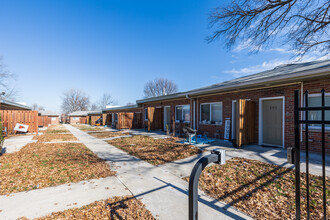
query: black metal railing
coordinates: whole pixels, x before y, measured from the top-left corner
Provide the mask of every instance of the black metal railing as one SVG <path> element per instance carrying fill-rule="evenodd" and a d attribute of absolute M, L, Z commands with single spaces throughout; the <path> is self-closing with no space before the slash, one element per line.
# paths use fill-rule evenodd
<path fill-rule="evenodd" d="M 198 218 L 198 186 L 199 178 L 203 170 L 207 165 L 211 163 L 224 164 L 225 162 L 225 150 L 213 150 L 210 155 L 205 156 L 200 159 L 195 165 L 191 173 L 189 181 L 189 220 L 197 220 Z"/>
<path fill-rule="evenodd" d="M 295 140 L 295 149 L 294 147 L 295 155 L 293 161 L 295 165 L 295 171 L 296 193 L 295 200 L 296 198 L 296 219 L 301 219 L 301 199 L 300 168 L 300 129 L 300 125 L 304 125 L 305 133 L 305 142 L 306 164 L 306 197 L 307 219 L 310 219 L 310 206 L 309 173 L 309 125 L 313 124 L 317 124 L 321 125 L 321 131 L 322 163 L 322 170 L 323 192 L 323 219 L 326 219 L 326 187 L 325 152 L 325 125 L 330 123 L 330 121 L 325 120 L 325 111 L 330 111 L 330 106 L 325 106 L 325 91 L 323 88 L 321 91 L 321 106 L 317 107 L 309 107 L 308 99 L 309 95 L 308 90 L 304 94 L 304 100 L 300 100 L 305 103 L 305 107 L 299 107 L 299 92 L 297 89 L 294 94 L 294 118 Z M 309 111 L 321 111 L 321 120 L 311 120 L 308 115 Z M 304 115 L 304 119 L 299 119 L 300 114 Z"/>

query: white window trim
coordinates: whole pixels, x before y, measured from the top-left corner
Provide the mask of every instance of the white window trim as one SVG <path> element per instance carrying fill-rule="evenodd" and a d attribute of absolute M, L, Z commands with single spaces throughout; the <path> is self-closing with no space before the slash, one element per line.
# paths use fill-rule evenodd
<path fill-rule="evenodd" d="M 144 121 L 148 121 L 147 114 L 146 115 L 148 108 L 145 108 L 144 111 Z"/>
<path fill-rule="evenodd" d="M 309 128 L 312 132 L 312 130 L 316 130 L 317 131 L 322 130 L 322 126 L 321 125 L 319 126 L 310 126 L 312 125 L 308 126 L 308 130 Z M 321 94 L 319 93 L 316 93 L 312 94 L 308 94 L 309 99 L 311 97 L 321 97 Z M 304 99 L 304 107 L 306 107 L 306 104 L 305 95 L 303 95 Z M 303 114 L 304 119 L 306 119 L 306 112 L 305 110 Z M 330 129 L 330 127 L 325 127 L 325 130 L 329 131 Z M 325 93 L 325 96 L 329 96 L 330 98 L 330 93 Z M 305 130 L 305 126 L 306 126 L 304 123 L 303 127 Z"/>
<path fill-rule="evenodd" d="M 211 105 L 214 104 L 221 104 L 222 110 L 221 119 L 221 123 L 219 124 L 211 124 L 214 125 L 220 125 L 220 127 L 223 123 L 223 103 L 221 102 L 210 102 L 208 103 L 200 103 L 200 112 L 199 123 L 203 122 L 202 121 L 201 118 L 202 112 L 201 107 L 202 109 L 202 105 L 210 105 L 210 120 L 211 122 L 212 116 Z M 212 125 L 210 124 L 205 124 L 208 125 Z"/>
<path fill-rule="evenodd" d="M 190 117 L 191 109 L 189 104 L 186 105 L 176 105 L 175 108 L 175 122 L 178 123 L 181 121 L 179 120 L 177 120 L 177 113 L 176 108 L 178 107 L 189 106 L 189 115 Z M 190 118 L 189 121 L 183 121 L 183 123 L 190 123 Z M 182 119 L 183 117 L 183 108 L 182 110 Z"/>
<path fill-rule="evenodd" d="M 278 99 L 282 99 L 283 101 L 283 106 L 282 127 L 282 146 L 278 146 L 284 148 L 285 144 L 285 111 L 286 113 L 285 106 L 285 96 L 279 96 L 277 97 L 271 97 L 263 98 L 259 98 L 259 127 L 259 145 L 266 145 L 268 144 L 263 144 L 263 122 L 262 105 L 262 101 L 267 100 Z"/>

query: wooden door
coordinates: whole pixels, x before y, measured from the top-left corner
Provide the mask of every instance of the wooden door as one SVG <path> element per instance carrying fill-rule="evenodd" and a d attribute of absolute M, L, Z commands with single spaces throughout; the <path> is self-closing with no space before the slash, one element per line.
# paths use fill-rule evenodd
<path fill-rule="evenodd" d="M 159 129 L 163 130 L 163 126 L 164 122 L 163 117 L 164 117 L 163 108 L 155 108 L 154 119 L 154 130 L 159 130 Z"/>
<path fill-rule="evenodd" d="M 136 112 L 135 114 L 134 112 L 133 124 L 133 128 L 136 129 L 142 128 L 142 112 Z"/>
<path fill-rule="evenodd" d="M 262 137 L 263 143 L 261 144 L 276 146 L 282 146 L 283 142 L 283 100 L 281 99 L 272 99 L 270 100 L 263 100 L 262 103 Z"/>
<path fill-rule="evenodd" d="M 153 127 L 154 123 L 154 119 L 155 107 L 148 107 L 148 131 L 153 130 L 154 130 L 154 125 Z"/>
<path fill-rule="evenodd" d="M 134 116 L 134 113 L 121 113 L 120 116 L 121 117 L 120 124 L 120 129 L 131 129 L 132 127 L 133 120 Z"/>
<path fill-rule="evenodd" d="M 254 143 L 256 142 L 256 128 L 255 124 L 256 116 L 255 118 L 256 110 L 256 103 L 252 101 L 241 99 L 237 101 L 237 114 L 236 119 L 237 117 L 236 134 L 236 142 L 238 147 L 241 147 L 242 145 Z"/>
<path fill-rule="evenodd" d="M 165 108 L 164 106 L 164 131 L 166 131 L 167 127 L 169 131 L 170 130 L 171 124 L 171 110 L 170 106 L 166 106 Z"/>

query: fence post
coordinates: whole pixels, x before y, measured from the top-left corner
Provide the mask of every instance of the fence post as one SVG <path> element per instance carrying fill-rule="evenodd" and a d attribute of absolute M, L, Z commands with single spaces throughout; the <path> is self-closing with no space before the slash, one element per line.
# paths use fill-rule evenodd
<path fill-rule="evenodd" d="M 299 116 L 299 90 L 295 90 L 294 97 L 294 119 L 295 139 L 295 154 L 296 152 L 295 159 L 295 177 L 296 183 L 295 182 L 296 199 L 296 219 L 299 220 L 301 215 L 300 204 L 300 145 Z"/>

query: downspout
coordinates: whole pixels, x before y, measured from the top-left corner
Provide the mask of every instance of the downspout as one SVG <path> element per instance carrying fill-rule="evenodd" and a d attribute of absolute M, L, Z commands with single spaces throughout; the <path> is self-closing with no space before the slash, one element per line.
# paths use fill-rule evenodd
<path fill-rule="evenodd" d="M 300 106 L 303 107 L 304 107 L 304 86 L 303 82 L 300 82 L 301 86 L 301 92 L 300 94 L 301 96 L 300 101 L 301 99 L 300 103 Z M 303 124 L 300 124 L 300 140 L 302 143 L 303 139 Z M 300 117 L 301 120 L 303 120 L 303 114 L 301 114 Z"/>
<path fill-rule="evenodd" d="M 193 118 L 194 122 L 193 125 L 193 129 L 196 130 L 196 114 L 195 116 L 196 112 L 195 114 L 196 110 L 195 112 L 196 104 L 196 102 L 194 98 L 193 103 L 193 114 L 194 120 Z"/>
<path fill-rule="evenodd" d="M 186 98 L 192 101 L 193 101 L 193 114 L 192 112 L 193 118 L 193 128 L 194 130 L 196 126 L 195 113 L 195 101 L 192 97 L 191 99 L 188 94 L 186 94 Z"/>

